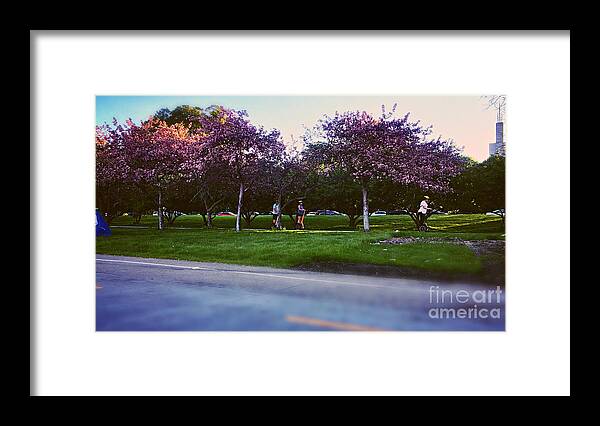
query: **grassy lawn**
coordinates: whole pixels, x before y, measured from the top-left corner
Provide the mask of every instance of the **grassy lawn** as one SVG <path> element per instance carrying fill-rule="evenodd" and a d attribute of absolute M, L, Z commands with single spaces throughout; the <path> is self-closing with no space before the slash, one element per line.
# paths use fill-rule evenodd
<path fill-rule="evenodd" d="M 504 226 L 498 217 L 483 215 L 433 215 L 428 222 L 433 231 L 422 233 L 414 231 L 411 219 L 404 215 L 375 217 L 371 218 L 372 231 L 367 234 L 359 231 L 348 232 L 347 220 L 343 217 L 329 216 L 312 216 L 305 219 L 307 231 L 270 231 L 271 216 L 260 216 L 253 221 L 250 229 L 237 233 L 233 231 L 235 217 L 217 217 L 214 222 L 215 229 L 210 230 L 202 227 L 202 217 L 189 215 L 178 218 L 172 228 L 161 232 L 155 229 L 157 218 L 151 216 L 143 217 L 139 228 L 114 228 L 112 237 L 97 237 L 97 253 L 107 254 L 202 261 L 278 267 L 295 267 L 319 263 L 367 264 L 392 266 L 455 275 L 476 275 L 482 270 L 482 258 L 464 245 L 441 241 L 436 243 L 418 242 L 398 245 L 377 243 L 382 240 L 397 236 L 410 236 L 431 238 L 475 240 L 490 239 L 504 239 Z M 132 226 L 132 219 L 126 216 L 114 220 L 112 225 Z M 292 228 L 292 222 L 284 216 L 284 226 Z M 173 229 L 179 227 L 194 229 Z"/>
<path fill-rule="evenodd" d="M 484 238 L 499 238 L 504 232 L 504 227 L 500 219 L 496 216 L 474 215 L 433 215 L 428 220 L 428 224 L 437 232 L 485 234 Z M 391 230 L 410 231 L 414 229 L 414 224 L 408 215 L 388 215 L 371 217 L 370 222 L 372 230 Z M 306 230 L 354 230 L 348 226 L 348 220 L 343 216 L 306 216 L 305 221 Z M 201 216 L 197 215 L 188 215 L 178 217 L 173 224 L 173 228 L 204 228 Z M 242 226 L 251 229 L 270 229 L 272 219 L 270 215 L 262 215 L 254 219 L 249 227 L 242 220 Z M 235 225 L 235 217 L 226 216 L 213 218 L 213 227 L 221 229 L 232 229 Z M 155 216 L 143 216 L 138 226 L 156 228 L 159 219 Z M 122 216 L 115 219 L 111 225 L 124 226 L 134 226 L 132 217 Z M 293 221 L 287 216 L 282 216 L 283 226 L 288 229 L 294 229 Z M 362 229 L 362 220 L 361 220 L 356 229 Z"/>

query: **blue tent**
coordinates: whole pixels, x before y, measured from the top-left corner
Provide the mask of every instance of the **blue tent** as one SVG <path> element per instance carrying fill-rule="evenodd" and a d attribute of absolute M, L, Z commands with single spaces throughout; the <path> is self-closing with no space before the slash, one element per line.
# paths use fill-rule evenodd
<path fill-rule="evenodd" d="M 98 209 L 96 209 L 96 236 L 110 236 L 112 233 L 110 228 Z"/>

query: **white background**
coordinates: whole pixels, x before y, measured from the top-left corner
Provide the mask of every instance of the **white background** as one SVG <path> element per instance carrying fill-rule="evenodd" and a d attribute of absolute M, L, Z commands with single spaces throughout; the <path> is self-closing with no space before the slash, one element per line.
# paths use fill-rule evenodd
<path fill-rule="evenodd" d="M 45 395 L 362 394 L 436 395 L 443 394 L 568 394 L 570 390 L 570 276 L 570 212 L 553 213 L 552 203 L 570 199 L 570 41 L 568 31 L 557 35 L 513 35 L 400 33 L 344 35 L 262 35 L 210 33 L 146 33 L 142 34 L 32 33 L 32 80 L 35 92 L 32 114 L 34 200 L 34 279 L 31 290 L 34 297 L 33 394 Z M 94 136 L 96 94 L 142 95 L 419 94 L 507 94 L 508 185 L 507 196 L 507 327 L 506 333 L 465 332 L 303 333 L 211 333 L 95 333 Z M 527 213 L 538 210 L 534 221 Z"/>

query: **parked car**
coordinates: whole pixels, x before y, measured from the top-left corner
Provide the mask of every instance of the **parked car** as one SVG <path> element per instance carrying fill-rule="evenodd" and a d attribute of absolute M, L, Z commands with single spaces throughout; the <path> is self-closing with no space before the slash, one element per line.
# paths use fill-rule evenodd
<path fill-rule="evenodd" d="M 332 210 L 317 210 L 316 214 L 319 215 L 342 215 L 342 213 Z"/>
<path fill-rule="evenodd" d="M 231 212 L 219 212 L 218 214 L 217 212 L 217 216 L 235 216 L 237 215 Z"/>
<path fill-rule="evenodd" d="M 370 215 L 373 216 L 383 216 L 387 214 L 386 211 L 379 210 L 374 212 Z"/>
<path fill-rule="evenodd" d="M 408 211 L 405 209 L 397 209 L 393 210 L 389 210 L 387 211 L 387 215 L 397 215 L 408 214 Z"/>

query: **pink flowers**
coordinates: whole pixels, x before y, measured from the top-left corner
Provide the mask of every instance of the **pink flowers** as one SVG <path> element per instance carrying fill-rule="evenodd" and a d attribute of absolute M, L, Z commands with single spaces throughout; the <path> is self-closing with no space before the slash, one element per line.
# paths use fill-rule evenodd
<path fill-rule="evenodd" d="M 366 112 L 355 112 L 336 113 L 333 117 L 325 116 L 310 135 L 308 141 L 308 149 L 324 166 L 327 171 L 348 173 L 363 189 L 363 208 L 364 230 L 369 231 L 368 212 L 368 191 L 370 182 L 375 179 L 388 179 L 402 185 L 413 184 L 423 188 L 442 190 L 447 189 L 451 178 L 461 171 L 463 163 L 460 153 L 451 142 L 438 139 L 428 139 L 432 128 L 422 128 L 418 122 L 408 122 L 409 113 L 400 118 L 392 118 L 395 107 L 387 115 L 383 106 L 381 118 L 376 119 Z"/>
<path fill-rule="evenodd" d="M 224 192 L 237 193 L 237 213 L 236 230 L 240 229 L 240 220 L 246 191 L 256 199 L 258 188 L 285 202 L 285 192 L 297 192 L 303 179 L 310 174 L 343 174 L 362 186 L 364 229 L 368 231 L 368 191 L 371 183 L 385 179 L 400 185 L 411 185 L 430 190 L 447 191 L 450 180 L 463 168 L 463 158 L 451 141 L 429 138 L 432 128 L 423 128 L 416 122 L 410 122 L 408 113 L 401 118 L 393 118 L 396 106 L 388 113 L 382 106 L 382 115 L 376 119 L 365 111 L 345 112 L 323 117 L 314 129 L 305 136 L 305 151 L 291 156 L 285 152 L 285 147 L 277 130 L 268 131 L 251 123 L 246 112 L 214 107 L 189 116 L 187 124 L 176 123 L 171 125 L 153 117 L 138 125 L 128 119 L 123 125 L 114 120 L 112 126 L 99 126 L 96 130 L 96 179 L 99 188 L 108 188 L 125 184 L 139 188 L 138 193 L 151 193 L 159 213 L 159 227 L 162 227 L 162 208 L 165 194 L 194 186 L 193 193 L 211 194 L 208 204 L 213 205 L 225 197 Z"/>

